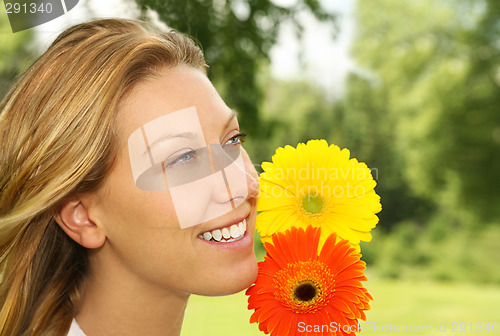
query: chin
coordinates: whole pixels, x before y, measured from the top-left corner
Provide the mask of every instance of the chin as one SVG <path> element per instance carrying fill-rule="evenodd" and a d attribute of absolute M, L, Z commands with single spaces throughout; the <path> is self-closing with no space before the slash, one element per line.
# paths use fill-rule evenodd
<path fill-rule="evenodd" d="M 244 273 L 237 274 L 237 279 L 231 284 L 227 284 L 226 290 L 228 293 L 221 295 L 232 294 L 242 291 L 246 289 L 252 285 L 255 281 L 257 277 L 258 271 L 257 263 L 255 260 Z"/>
<path fill-rule="evenodd" d="M 257 278 L 258 270 L 257 262 L 254 254 L 251 262 L 249 261 L 240 267 L 229 269 L 226 272 L 217 274 L 216 278 L 210 281 L 211 286 L 207 286 L 199 293 L 194 293 L 192 294 L 207 296 L 220 296 L 234 294 L 243 291 L 252 285 Z M 205 283 L 206 286 L 209 283 Z"/>

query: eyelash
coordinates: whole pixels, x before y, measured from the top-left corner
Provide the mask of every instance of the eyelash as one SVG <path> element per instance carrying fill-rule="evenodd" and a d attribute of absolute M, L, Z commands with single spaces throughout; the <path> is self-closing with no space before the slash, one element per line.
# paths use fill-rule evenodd
<path fill-rule="evenodd" d="M 169 163 L 165 163 L 165 166 L 168 167 L 178 166 L 180 165 L 189 164 L 190 160 L 197 157 L 197 150 L 191 150 L 180 155 L 172 161 Z M 244 133 L 239 133 L 229 139 L 223 146 L 230 145 L 240 145 L 245 142 L 245 137 L 248 135 Z M 178 161 L 187 155 L 190 155 L 189 159 L 181 161 Z M 238 141 L 237 142 L 227 143 L 230 141 L 234 139 Z"/>
<path fill-rule="evenodd" d="M 239 141 L 230 144 L 241 144 L 245 142 L 245 137 L 246 139 L 247 134 L 243 133 L 239 133 L 237 134 L 228 140 L 229 141 L 233 139 L 237 139 Z M 228 143 L 226 142 L 227 143 L 223 145 L 225 145 Z"/>

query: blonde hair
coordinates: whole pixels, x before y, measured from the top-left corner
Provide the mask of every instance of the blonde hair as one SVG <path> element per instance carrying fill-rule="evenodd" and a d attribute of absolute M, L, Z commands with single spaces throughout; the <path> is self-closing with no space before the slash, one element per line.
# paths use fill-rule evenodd
<path fill-rule="evenodd" d="M 114 161 L 117 145 L 114 127 L 117 109 L 124 96 L 139 82 L 153 75 L 162 67 L 184 64 L 205 72 L 206 65 L 201 50 L 188 38 L 174 31 L 161 31 L 144 22 L 118 19 L 106 19 L 81 24 L 68 29 L 59 36 L 48 49 L 17 81 L 0 104 L 0 336 L 27 335 L 65 335 L 79 304 L 79 289 L 88 264 L 86 250 L 69 238 L 53 219 L 61 203 L 70 196 L 98 190 Z"/>

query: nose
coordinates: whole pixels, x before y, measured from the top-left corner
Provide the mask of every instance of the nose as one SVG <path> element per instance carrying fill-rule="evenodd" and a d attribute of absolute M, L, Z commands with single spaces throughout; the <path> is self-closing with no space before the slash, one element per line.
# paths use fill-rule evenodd
<path fill-rule="evenodd" d="M 214 161 L 214 167 L 218 174 L 222 174 L 223 183 L 218 183 L 214 190 L 214 201 L 218 203 L 230 203 L 232 208 L 237 207 L 247 199 L 258 195 L 258 179 L 257 174 L 246 152 L 241 147 L 234 149 L 212 150 L 212 157 Z"/>
<path fill-rule="evenodd" d="M 242 147 L 241 150 L 245 168 L 246 179 L 247 181 L 248 194 L 247 198 L 254 198 L 258 197 L 260 191 L 260 187 L 258 174 L 253 164 L 246 151 Z"/>

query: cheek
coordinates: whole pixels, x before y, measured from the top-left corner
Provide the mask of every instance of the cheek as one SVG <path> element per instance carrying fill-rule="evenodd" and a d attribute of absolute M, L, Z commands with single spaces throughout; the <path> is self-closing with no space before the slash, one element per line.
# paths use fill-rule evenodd
<path fill-rule="evenodd" d="M 122 188 L 118 188 L 112 197 L 113 201 L 108 202 L 107 210 L 114 216 L 108 216 L 111 223 L 112 222 L 120 221 L 121 230 L 127 228 L 135 229 L 139 231 L 143 229 L 174 229 L 179 227 L 175 209 L 172 203 L 171 195 L 167 192 L 153 192 L 140 190 L 133 185 L 130 189 L 125 186 Z"/>
<path fill-rule="evenodd" d="M 226 213 L 232 210 L 230 199 L 221 173 L 210 175 L 201 179 L 169 189 L 173 204 L 174 204 L 175 212 L 178 217 L 180 228 L 186 228 L 191 227 L 209 221 Z"/>
<path fill-rule="evenodd" d="M 177 218 L 172 208 L 169 198 L 157 193 L 152 197 L 146 197 L 150 192 L 127 193 L 123 191 L 122 195 L 117 195 L 113 200 L 107 203 L 106 209 L 105 224 L 107 239 L 103 256 L 107 263 L 116 263 L 112 266 L 126 271 L 125 273 L 130 275 L 137 279 L 145 280 L 150 283 L 155 283 L 162 287 L 171 287 L 178 282 L 182 283 L 189 273 L 195 272 L 193 261 L 192 233 L 187 230 L 181 230 L 177 222 Z"/>
<path fill-rule="evenodd" d="M 105 184 L 100 192 L 98 212 L 96 216 L 101 223 L 107 237 L 107 242 L 122 258 L 135 263 L 134 256 L 145 258 L 156 258 L 157 251 L 153 250 L 161 246 L 161 242 L 166 240 L 174 232 L 179 231 L 179 225 L 169 192 L 154 192 L 141 190 L 136 187 L 130 175 L 123 171 L 118 169 L 111 172 Z"/>
<path fill-rule="evenodd" d="M 107 218 L 105 225 L 108 226 L 115 222 L 120 222 L 121 229 L 123 230 L 131 226 L 137 230 L 144 227 L 158 228 L 159 227 L 173 227 L 177 224 L 177 220 L 170 193 L 157 191 L 147 191 L 139 189 L 136 185 L 132 174 L 130 160 L 127 152 L 123 151 L 120 156 L 121 160 L 117 160 L 115 168 L 111 171 L 104 185 L 101 200 L 103 213 Z"/>

